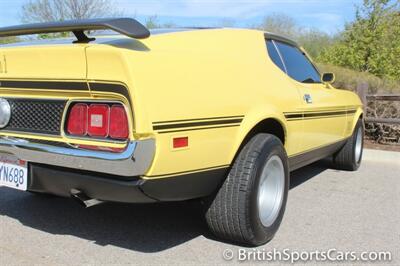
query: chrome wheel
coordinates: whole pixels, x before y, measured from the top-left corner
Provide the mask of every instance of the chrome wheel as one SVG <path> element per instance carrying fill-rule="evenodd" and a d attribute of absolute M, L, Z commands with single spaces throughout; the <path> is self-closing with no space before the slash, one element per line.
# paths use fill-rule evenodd
<path fill-rule="evenodd" d="M 355 159 L 356 163 L 359 163 L 361 159 L 362 149 L 363 139 L 362 128 L 359 128 L 357 132 L 356 138 L 355 149 Z"/>
<path fill-rule="evenodd" d="M 274 222 L 278 216 L 279 212 L 281 208 L 284 196 L 285 180 L 285 172 L 284 167 L 282 161 L 280 157 L 274 154 L 267 162 L 264 167 L 262 171 L 258 188 L 258 193 L 257 197 L 259 218 L 260 218 L 262 224 L 266 227 L 271 226 Z"/>

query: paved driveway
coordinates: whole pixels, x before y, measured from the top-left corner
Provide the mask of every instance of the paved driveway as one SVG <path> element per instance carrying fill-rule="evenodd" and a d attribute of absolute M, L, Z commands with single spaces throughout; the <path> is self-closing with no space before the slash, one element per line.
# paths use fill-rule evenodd
<path fill-rule="evenodd" d="M 70 265 L 87 264 L 141 264 L 145 265 L 174 263 L 189 264 L 236 264 L 240 247 L 217 241 L 209 234 L 196 205 L 179 203 L 152 205 L 105 204 L 85 209 L 69 199 L 32 195 L 0 187 L 0 265 L 31 264 L 66 264 Z M 391 251 L 393 260 L 384 264 L 400 265 L 400 153 L 366 150 L 363 164 L 358 172 L 347 172 L 328 169 L 329 162 L 320 162 L 299 170 L 292 174 L 291 187 L 287 209 L 283 223 L 274 240 L 257 250 L 247 249 L 246 252 L 257 251 L 271 251 L 275 249 L 282 252 L 287 248 L 290 252 L 325 251 L 332 249 L 340 251 Z M 234 253 L 233 261 L 224 261 L 223 251 L 230 248 Z"/>

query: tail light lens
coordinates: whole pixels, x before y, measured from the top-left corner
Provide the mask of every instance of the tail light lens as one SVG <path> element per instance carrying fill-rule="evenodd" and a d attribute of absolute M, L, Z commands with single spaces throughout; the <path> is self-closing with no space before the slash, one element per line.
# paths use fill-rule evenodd
<path fill-rule="evenodd" d="M 81 103 L 73 104 L 70 109 L 67 121 L 66 131 L 71 135 L 76 136 L 87 136 L 99 138 L 106 138 L 122 140 L 126 140 L 129 135 L 129 128 L 127 116 L 125 109 L 121 104 L 101 104 L 95 103 L 91 104 Z"/>
<path fill-rule="evenodd" d="M 126 139 L 128 136 L 128 129 L 127 116 L 124 107 L 120 105 L 114 105 L 111 107 L 110 116 L 109 136 L 114 139 Z"/>
<path fill-rule="evenodd" d="M 110 108 L 108 105 L 104 104 L 90 104 L 88 110 L 88 134 L 89 136 L 98 137 L 107 137 L 109 132 L 109 114 Z"/>
<path fill-rule="evenodd" d="M 69 117 L 67 125 L 67 129 L 68 133 L 72 135 L 83 136 L 87 134 L 87 125 L 88 107 L 86 104 L 78 103 L 80 104 L 75 104 L 70 110 Z"/>

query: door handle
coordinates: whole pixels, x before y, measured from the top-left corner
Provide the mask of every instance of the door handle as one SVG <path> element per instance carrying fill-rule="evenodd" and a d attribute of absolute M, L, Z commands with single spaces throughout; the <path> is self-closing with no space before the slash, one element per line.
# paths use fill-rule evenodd
<path fill-rule="evenodd" d="M 313 103 L 312 98 L 310 94 L 304 94 L 303 98 L 306 103 L 309 104 Z"/>

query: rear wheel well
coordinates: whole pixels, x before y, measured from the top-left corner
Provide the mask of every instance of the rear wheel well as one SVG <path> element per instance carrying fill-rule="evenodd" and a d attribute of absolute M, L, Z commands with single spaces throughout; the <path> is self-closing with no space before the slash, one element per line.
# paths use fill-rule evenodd
<path fill-rule="evenodd" d="M 238 150 L 237 150 L 232 162 L 234 162 L 242 149 L 249 141 L 251 139 L 256 135 L 260 133 L 265 133 L 270 134 L 276 137 L 281 141 L 282 145 L 286 144 L 285 143 L 285 139 L 286 133 L 284 128 L 281 123 L 277 120 L 272 118 L 268 118 L 268 119 L 263 120 L 256 124 L 247 134 L 240 145 Z"/>
<path fill-rule="evenodd" d="M 249 133 L 246 136 L 242 144 L 243 145 L 249 141 L 252 137 L 259 133 L 267 133 L 275 136 L 280 139 L 280 140 L 284 146 L 285 142 L 285 131 L 283 127 L 280 122 L 275 119 L 271 118 L 269 118 L 261 121 L 251 129 Z"/>

